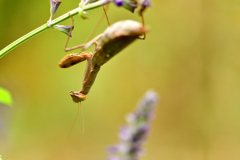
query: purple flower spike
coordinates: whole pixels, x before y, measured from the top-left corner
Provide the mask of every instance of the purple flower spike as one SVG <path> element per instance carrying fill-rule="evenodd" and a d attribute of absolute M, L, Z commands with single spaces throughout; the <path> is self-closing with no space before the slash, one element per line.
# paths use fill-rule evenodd
<path fill-rule="evenodd" d="M 50 6 L 51 4 L 50 12 L 51 16 L 54 16 L 58 8 L 61 3 L 61 1 L 50 0 Z"/>
<path fill-rule="evenodd" d="M 122 6 L 123 4 L 123 0 L 113 0 L 116 6 Z"/>
<path fill-rule="evenodd" d="M 109 147 L 108 148 L 109 156 L 106 160 L 138 160 L 144 150 L 141 148 L 143 143 L 146 139 L 150 129 L 150 123 L 153 119 L 153 113 L 158 101 L 158 96 L 155 92 L 151 91 L 148 91 L 140 102 L 139 102 L 135 111 L 127 116 L 126 119 L 128 123 L 129 124 L 122 127 L 121 127 L 119 135 L 119 143 L 113 146 Z"/>
<path fill-rule="evenodd" d="M 139 4 L 140 6 L 145 7 L 151 7 L 151 0 L 141 0 Z"/>
<path fill-rule="evenodd" d="M 55 29 L 66 34 L 67 35 L 68 35 L 70 31 L 72 26 L 56 25 L 55 24 L 54 29 Z M 72 33 L 70 33 L 70 37 L 72 37 Z M 74 25 L 72 29 L 73 31 L 74 27 Z"/>

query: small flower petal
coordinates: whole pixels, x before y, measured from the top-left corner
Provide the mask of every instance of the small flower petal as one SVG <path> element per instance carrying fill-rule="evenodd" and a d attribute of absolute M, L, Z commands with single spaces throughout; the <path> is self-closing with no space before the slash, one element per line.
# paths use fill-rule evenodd
<path fill-rule="evenodd" d="M 50 0 L 50 6 L 51 4 L 50 11 L 51 16 L 54 16 L 58 8 L 61 3 L 61 1 Z"/>
<path fill-rule="evenodd" d="M 55 29 L 66 34 L 67 35 L 68 35 L 70 31 L 72 26 L 56 25 L 55 24 L 54 29 Z M 70 37 L 72 37 L 72 33 L 70 33 Z M 73 25 L 72 32 L 74 28 L 74 27 Z"/>

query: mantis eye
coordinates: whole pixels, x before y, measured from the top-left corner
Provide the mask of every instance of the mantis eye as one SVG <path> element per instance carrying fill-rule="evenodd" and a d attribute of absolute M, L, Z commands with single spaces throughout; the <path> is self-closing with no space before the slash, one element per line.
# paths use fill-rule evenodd
<path fill-rule="evenodd" d="M 78 92 L 70 91 L 70 96 L 72 97 L 73 101 L 77 103 L 85 100 L 86 98 L 87 97 L 83 94 Z"/>

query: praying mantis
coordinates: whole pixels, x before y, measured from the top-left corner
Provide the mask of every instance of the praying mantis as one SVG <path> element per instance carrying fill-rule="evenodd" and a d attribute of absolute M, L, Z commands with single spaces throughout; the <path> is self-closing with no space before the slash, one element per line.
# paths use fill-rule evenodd
<path fill-rule="evenodd" d="M 95 48 L 93 54 L 90 52 L 74 53 L 67 55 L 58 63 L 61 68 L 67 68 L 72 66 L 83 61 L 87 60 L 87 64 L 83 80 L 83 85 L 82 89 L 78 92 L 70 91 L 70 95 L 75 103 L 84 101 L 92 86 L 101 67 L 104 64 L 135 40 L 138 39 L 145 39 L 145 33 L 149 30 L 143 25 L 133 20 L 125 20 L 121 21 L 115 23 L 108 27 L 105 31 L 94 38 L 90 41 L 84 44 L 79 45 L 71 48 L 67 48 L 67 44 L 69 39 L 69 35 L 65 47 L 65 51 L 70 51 L 79 48 L 83 48 L 84 51 L 89 47 L 94 44 Z M 73 25 L 73 19 L 71 16 L 72 20 L 72 27 Z M 70 35 L 71 30 L 68 34 Z M 98 42 L 99 38 L 101 40 Z M 141 37 L 142 34 L 144 37 Z"/>

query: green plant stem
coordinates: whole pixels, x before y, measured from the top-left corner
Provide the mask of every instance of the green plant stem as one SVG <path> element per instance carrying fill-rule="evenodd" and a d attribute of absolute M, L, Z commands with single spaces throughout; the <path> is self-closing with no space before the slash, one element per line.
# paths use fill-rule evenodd
<path fill-rule="evenodd" d="M 43 25 L 30 32 L 16 40 L 4 48 L 0 51 L 0 58 L 7 54 L 7 53 L 21 44 L 32 37 L 38 34 L 51 27 L 48 26 L 48 23 L 47 23 Z M 77 9 L 71 10 L 71 11 L 51 21 L 51 25 L 55 25 L 69 18 L 70 18 L 69 13 L 70 13 L 71 16 L 78 14 L 79 10 L 79 8 L 75 8 Z M 102 4 L 106 1 L 104 0 L 100 0 L 98 1 L 82 7 L 83 12 L 84 11 L 89 10 L 102 6 Z"/>

